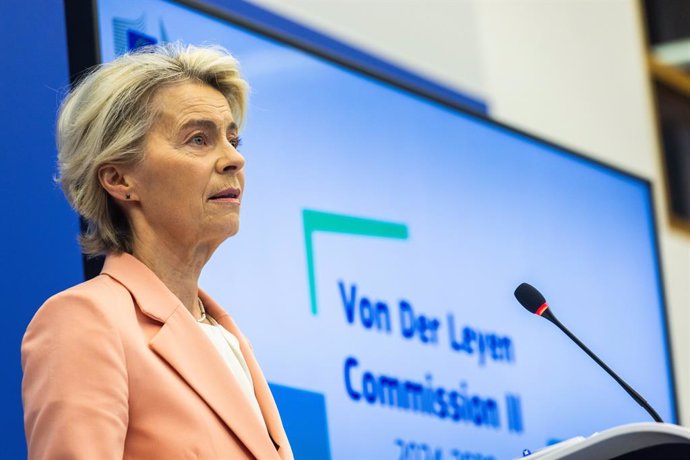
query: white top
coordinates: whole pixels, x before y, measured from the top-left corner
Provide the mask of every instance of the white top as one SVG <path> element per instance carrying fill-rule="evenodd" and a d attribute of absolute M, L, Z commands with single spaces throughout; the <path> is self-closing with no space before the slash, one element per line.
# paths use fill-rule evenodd
<path fill-rule="evenodd" d="M 261 421 L 263 419 L 258 402 L 254 392 L 253 382 L 246 362 L 241 352 L 238 339 L 231 333 L 219 324 L 213 325 L 202 323 L 198 323 L 226 363 L 231 372 L 238 382 L 240 386 Z"/>

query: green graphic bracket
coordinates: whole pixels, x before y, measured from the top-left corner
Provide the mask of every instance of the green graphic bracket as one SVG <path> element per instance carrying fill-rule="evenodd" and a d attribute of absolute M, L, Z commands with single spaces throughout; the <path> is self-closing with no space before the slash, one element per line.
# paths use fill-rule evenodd
<path fill-rule="evenodd" d="M 307 266 L 310 294 L 311 310 L 313 315 L 316 315 L 318 310 L 317 306 L 314 258 L 312 237 L 314 232 L 325 232 L 395 239 L 408 239 L 408 227 L 403 224 L 316 211 L 303 209 L 303 219 L 306 253 Z"/>

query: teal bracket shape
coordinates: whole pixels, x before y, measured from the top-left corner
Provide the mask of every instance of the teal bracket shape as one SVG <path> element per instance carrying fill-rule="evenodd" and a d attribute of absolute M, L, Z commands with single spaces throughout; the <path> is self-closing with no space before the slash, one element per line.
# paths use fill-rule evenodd
<path fill-rule="evenodd" d="M 408 239 L 408 227 L 404 224 L 363 218 L 351 216 L 304 209 L 303 214 L 303 220 L 307 266 L 310 295 L 311 310 L 313 315 L 317 314 L 318 310 L 316 292 L 315 269 L 313 245 L 313 235 L 316 231 L 374 237 L 400 239 Z"/>

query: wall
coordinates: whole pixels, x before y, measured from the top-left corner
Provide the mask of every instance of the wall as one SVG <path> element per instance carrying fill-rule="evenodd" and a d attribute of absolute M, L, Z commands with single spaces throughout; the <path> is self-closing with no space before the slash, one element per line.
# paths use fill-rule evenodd
<path fill-rule="evenodd" d="M 419 72 L 456 89 L 484 98 L 488 102 L 491 116 L 532 133 L 587 154 L 592 157 L 646 178 L 652 182 L 655 195 L 677 387 L 679 410 L 682 424 L 690 425 L 690 334 L 685 333 L 690 327 L 690 235 L 669 225 L 664 185 L 650 90 L 644 59 L 644 38 L 639 5 L 634 0 L 608 0 L 604 2 L 581 0 L 506 0 L 414 1 L 356 0 L 346 1 L 294 0 L 288 3 L 277 0 L 254 0 L 256 4 L 292 18 Z"/>

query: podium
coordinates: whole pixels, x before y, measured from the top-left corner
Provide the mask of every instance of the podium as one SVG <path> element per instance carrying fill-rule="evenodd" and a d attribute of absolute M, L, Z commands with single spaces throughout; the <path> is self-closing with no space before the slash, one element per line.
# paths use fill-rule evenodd
<path fill-rule="evenodd" d="M 589 437 L 576 437 L 545 448 L 523 458 L 530 460 L 607 460 L 611 459 L 620 460 L 650 460 L 655 459 L 671 460 L 690 459 L 690 429 L 671 424 L 646 422 L 642 423 L 627 424 L 596 433 Z"/>

